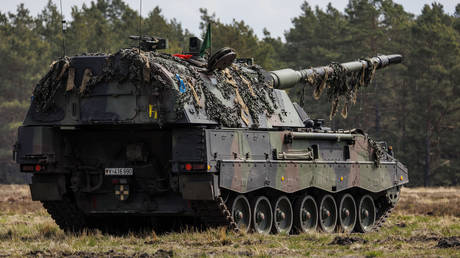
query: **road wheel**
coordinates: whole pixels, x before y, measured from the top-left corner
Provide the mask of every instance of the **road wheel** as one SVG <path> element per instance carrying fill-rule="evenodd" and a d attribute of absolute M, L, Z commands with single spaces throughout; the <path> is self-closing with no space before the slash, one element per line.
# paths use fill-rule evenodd
<path fill-rule="evenodd" d="M 355 226 L 356 222 L 356 203 L 352 195 L 350 194 L 346 194 L 341 197 L 339 208 L 339 216 L 340 228 L 342 232 L 347 233 L 351 233 L 353 230 Z"/>
<path fill-rule="evenodd" d="M 232 215 L 236 224 L 238 228 L 241 232 L 248 232 L 250 228 L 251 224 L 251 210 L 248 199 L 243 195 L 239 195 L 233 200 L 232 209 Z"/>
<path fill-rule="evenodd" d="M 370 195 L 365 195 L 361 197 L 359 204 L 358 212 L 358 216 L 357 231 L 365 233 L 368 232 L 372 231 L 373 228 L 375 223 L 376 217 L 376 208 L 373 199 Z"/>
<path fill-rule="evenodd" d="M 273 232 L 276 233 L 289 233 L 291 230 L 293 223 L 293 212 L 291 203 L 288 197 L 284 196 L 280 196 L 276 201 L 273 206 L 274 223 Z"/>
<path fill-rule="evenodd" d="M 263 196 L 260 196 L 255 199 L 253 206 L 253 221 L 254 229 L 256 233 L 265 234 L 269 234 L 272 226 L 273 220 L 272 208 L 269 201 L 267 197 Z"/>
<path fill-rule="evenodd" d="M 322 197 L 320 204 L 319 213 L 319 222 L 321 230 L 325 232 L 330 233 L 334 232 L 337 222 L 337 208 L 336 203 L 332 195 L 328 194 L 327 194 Z"/>
<path fill-rule="evenodd" d="M 297 199 L 294 209 L 294 216 L 295 226 L 298 232 L 312 232 L 316 231 L 317 226 L 318 222 L 317 218 L 318 218 L 317 214 L 318 214 L 316 201 L 311 195 L 306 195 L 301 198 Z"/>

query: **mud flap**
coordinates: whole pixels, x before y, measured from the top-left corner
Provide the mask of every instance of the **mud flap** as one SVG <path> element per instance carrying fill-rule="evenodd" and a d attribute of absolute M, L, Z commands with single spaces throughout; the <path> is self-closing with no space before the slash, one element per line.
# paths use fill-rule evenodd
<path fill-rule="evenodd" d="M 66 191 L 65 184 L 65 176 L 47 175 L 39 175 L 41 176 L 34 175 L 32 178 L 32 184 L 30 184 L 31 195 L 33 201 L 50 201 L 61 200 Z"/>
<path fill-rule="evenodd" d="M 180 178 L 180 187 L 182 194 L 183 199 L 188 200 L 213 200 L 220 194 L 217 183 L 217 175 L 182 175 Z"/>

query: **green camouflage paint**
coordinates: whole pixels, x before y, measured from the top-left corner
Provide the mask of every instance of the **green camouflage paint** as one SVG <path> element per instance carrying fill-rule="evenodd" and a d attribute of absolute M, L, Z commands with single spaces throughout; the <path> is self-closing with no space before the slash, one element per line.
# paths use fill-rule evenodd
<path fill-rule="evenodd" d="M 353 187 L 357 187 L 374 192 L 379 192 L 408 182 L 407 170 L 404 166 L 389 155 L 376 166 L 372 158 L 372 151 L 367 142 L 367 136 L 353 133 L 353 141 L 343 142 L 333 142 L 322 140 L 295 140 L 291 143 L 285 143 L 286 136 L 291 132 L 268 132 L 270 140 L 269 149 L 284 152 L 304 150 L 314 144 L 319 145 L 319 154 L 324 143 L 328 147 L 331 143 L 342 147 L 334 149 L 340 154 L 334 156 L 321 155 L 315 160 L 283 160 L 277 159 L 276 154 L 259 153 L 249 149 L 246 135 L 250 134 L 255 135 L 259 134 L 260 139 L 268 133 L 242 130 L 225 130 L 222 134 L 234 135 L 231 147 L 231 152 L 240 154 L 231 158 L 220 160 L 220 186 L 237 192 L 244 193 L 265 187 L 270 187 L 288 193 L 292 193 L 312 187 L 319 188 L 331 192 L 342 191 Z M 346 145 L 350 148 L 350 159 L 343 160 L 343 149 Z M 241 150 L 247 148 L 250 155 L 241 155 Z M 212 146 L 218 146 L 220 142 L 213 142 L 210 138 Z M 266 155 L 266 159 L 254 159 L 250 157 L 260 157 Z M 243 148 L 234 145 L 239 142 Z M 330 148 L 324 152 L 332 152 Z M 224 145 L 218 149 L 225 149 Z"/>

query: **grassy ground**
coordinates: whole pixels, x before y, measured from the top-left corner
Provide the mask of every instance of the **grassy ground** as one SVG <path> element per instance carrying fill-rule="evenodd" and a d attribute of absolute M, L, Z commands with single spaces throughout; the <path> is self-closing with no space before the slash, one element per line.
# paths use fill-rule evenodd
<path fill-rule="evenodd" d="M 352 256 L 456 256 L 460 257 L 460 189 L 456 188 L 403 189 L 401 201 L 381 231 L 377 233 L 344 235 L 340 234 L 329 235 L 320 233 L 293 235 L 277 235 L 263 236 L 254 234 L 238 235 L 227 231 L 223 228 L 212 229 L 202 232 L 187 230 L 158 235 L 151 231 L 141 234 L 132 234 L 122 237 L 102 234 L 98 232 L 85 232 L 80 235 L 66 234 L 60 230 L 39 203 L 31 201 L 27 186 L 3 185 L 0 189 L 0 256 L 68 256 L 81 257 L 104 256 L 117 257 L 121 256 L 156 257 L 181 256 Z"/>

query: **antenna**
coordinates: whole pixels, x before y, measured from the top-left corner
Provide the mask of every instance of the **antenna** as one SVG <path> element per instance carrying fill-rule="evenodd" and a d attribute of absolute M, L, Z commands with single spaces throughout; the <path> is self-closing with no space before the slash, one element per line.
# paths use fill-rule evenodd
<path fill-rule="evenodd" d="M 63 51 L 63 57 L 67 56 L 66 55 L 66 51 L 65 38 L 66 21 L 64 19 L 62 5 L 62 0 L 60 0 L 60 6 L 62 21 L 61 20 L 62 24 L 62 29 L 63 39 L 62 43 Z"/>
<path fill-rule="evenodd" d="M 138 44 L 139 46 L 138 45 L 139 52 L 140 54 L 141 48 L 142 32 L 142 0 L 140 0 L 139 3 L 139 37 Z"/>

